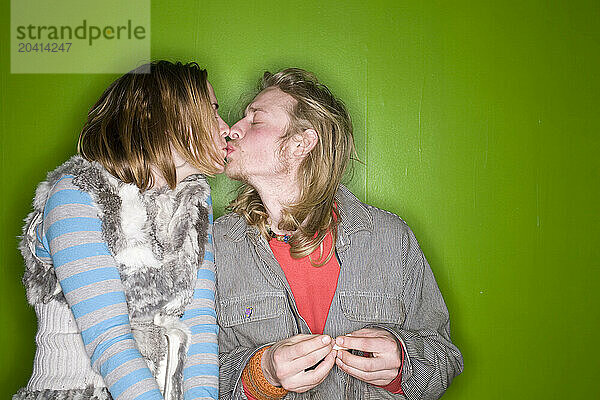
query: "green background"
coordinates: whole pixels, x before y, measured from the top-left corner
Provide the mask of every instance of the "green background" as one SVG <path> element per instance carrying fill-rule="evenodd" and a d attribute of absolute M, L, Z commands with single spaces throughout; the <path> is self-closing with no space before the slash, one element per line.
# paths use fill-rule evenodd
<path fill-rule="evenodd" d="M 243 95 L 250 93 L 262 71 L 294 66 L 312 70 L 346 102 L 354 121 L 359 156 L 365 164 L 356 164 L 350 186 L 361 199 L 402 216 L 414 230 L 438 280 L 450 311 L 453 339 L 463 352 L 466 371 L 453 382 L 444 399 L 600 399 L 598 330 L 600 317 L 599 186 L 600 3 L 596 1 L 352 1 L 340 2 L 308 1 L 287 3 L 279 1 L 180 1 L 176 3 L 153 0 L 151 12 L 151 57 L 197 61 L 207 68 L 227 122 L 234 123 Z M 116 75 L 17 75 L 9 73 L 9 2 L 3 0 L 1 11 L 1 211 L 0 398 L 7 398 L 29 379 L 34 351 L 35 319 L 20 283 L 23 265 L 15 246 L 23 219 L 28 212 L 36 183 L 74 152 L 76 140 L 87 111 Z M 222 177 L 213 181 L 218 215 L 235 186 Z"/>

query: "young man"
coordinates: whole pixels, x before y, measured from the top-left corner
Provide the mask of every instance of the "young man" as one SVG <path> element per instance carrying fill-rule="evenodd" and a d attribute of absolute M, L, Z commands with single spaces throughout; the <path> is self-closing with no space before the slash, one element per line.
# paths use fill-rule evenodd
<path fill-rule="evenodd" d="M 231 128 L 226 169 L 228 177 L 244 182 L 238 196 L 231 204 L 233 212 L 219 219 L 214 228 L 217 271 L 220 368 L 220 399 L 278 399 L 438 399 L 463 368 L 462 356 L 450 339 L 448 312 L 431 270 L 411 230 L 398 216 L 362 203 L 339 182 L 354 151 L 351 120 L 343 104 L 309 72 L 288 68 L 276 74 L 265 73 L 260 92 L 246 109 L 245 116 Z"/>

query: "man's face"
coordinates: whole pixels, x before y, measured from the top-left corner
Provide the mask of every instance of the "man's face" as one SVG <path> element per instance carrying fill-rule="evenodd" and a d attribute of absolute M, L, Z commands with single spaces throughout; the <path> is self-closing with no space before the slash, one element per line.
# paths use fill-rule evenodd
<path fill-rule="evenodd" d="M 295 101 L 292 97 L 276 88 L 268 88 L 259 94 L 250 105 L 246 108 L 244 117 L 230 128 L 230 135 L 232 139 L 228 144 L 227 151 L 227 163 L 224 172 L 232 179 L 240 180 L 251 184 L 260 180 L 282 177 L 289 172 L 289 164 L 285 156 L 285 152 L 281 152 L 281 144 L 280 140 L 287 128 L 289 121 L 288 111 L 293 108 Z"/>

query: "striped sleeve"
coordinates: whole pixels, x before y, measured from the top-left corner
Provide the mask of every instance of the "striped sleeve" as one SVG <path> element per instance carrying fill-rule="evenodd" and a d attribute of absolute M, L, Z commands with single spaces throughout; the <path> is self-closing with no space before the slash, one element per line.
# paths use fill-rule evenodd
<path fill-rule="evenodd" d="M 218 375 L 219 371 L 217 338 L 218 334 L 218 328 L 216 320 L 215 303 L 215 269 L 212 230 L 213 218 L 211 196 L 207 198 L 209 222 L 203 262 L 198 270 L 193 299 L 186 309 L 182 319 L 190 329 L 192 337 L 184 367 L 184 400 L 199 399 L 218 399 Z"/>
<path fill-rule="evenodd" d="M 57 182 L 49 194 L 44 211 L 43 231 L 40 238 L 43 248 L 38 249 L 38 253 L 50 255 L 63 292 L 77 323 L 87 352 L 91 360 L 92 369 L 102 375 L 110 393 L 115 400 L 128 399 L 149 400 L 162 399 L 157 383 L 136 346 L 131 330 L 125 293 L 116 264 L 102 236 L 101 221 L 89 194 L 78 189 L 72 182 L 74 176 L 66 175 Z"/>

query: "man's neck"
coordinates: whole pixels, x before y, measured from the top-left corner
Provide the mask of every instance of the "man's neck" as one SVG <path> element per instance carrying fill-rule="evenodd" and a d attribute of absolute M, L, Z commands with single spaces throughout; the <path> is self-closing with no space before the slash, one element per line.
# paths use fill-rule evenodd
<path fill-rule="evenodd" d="M 293 233 L 280 230 L 278 226 L 281 220 L 283 209 L 296 201 L 300 195 L 300 189 L 295 179 L 286 178 L 284 179 L 277 179 L 260 182 L 255 182 L 252 184 L 259 194 L 269 217 L 269 224 L 272 231 L 277 234 L 290 234 Z"/>

